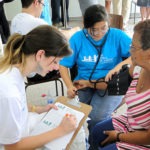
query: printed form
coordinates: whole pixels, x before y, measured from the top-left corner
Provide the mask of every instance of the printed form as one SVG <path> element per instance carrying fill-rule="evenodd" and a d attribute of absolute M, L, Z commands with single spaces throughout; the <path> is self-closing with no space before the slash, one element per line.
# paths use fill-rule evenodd
<path fill-rule="evenodd" d="M 34 129 L 31 134 L 32 135 L 37 135 L 48 131 L 58 126 L 62 120 L 63 117 L 67 114 L 72 114 L 76 116 L 77 118 L 77 127 L 84 116 L 84 113 L 73 109 L 61 103 L 57 102 L 55 104 L 58 108 L 58 110 L 55 110 L 53 109 L 48 112 L 40 122 Z M 44 146 L 50 150 L 65 150 L 65 149 L 67 145 L 70 141 L 75 131 L 72 132 L 62 137 L 52 141 Z"/>

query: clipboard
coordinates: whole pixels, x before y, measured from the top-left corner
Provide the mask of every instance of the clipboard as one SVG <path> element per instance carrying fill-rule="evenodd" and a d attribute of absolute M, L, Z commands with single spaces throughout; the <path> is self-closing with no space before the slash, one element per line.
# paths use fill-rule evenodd
<path fill-rule="evenodd" d="M 59 102 L 71 108 L 84 113 L 85 115 L 80 122 L 70 141 L 67 146 L 65 150 L 69 150 L 71 145 L 77 134 L 80 129 L 86 120 L 88 116 L 92 109 L 92 106 L 79 102 L 76 103 L 81 103 L 78 105 L 80 105 L 79 107 L 69 102 L 72 100 L 66 97 L 62 96 L 58 98 L 55 102 Z"/>
<path fill-rule="evenodd" d="M 41 134 L 48 131 L 53 129 L 59 125 L 62 119 L 66 114 L 67 113 L 75 114 L 77 118 L 77 125 L 78 125 L 75 131 L 73 131 L 61 137 L 49 142 L 46 144 L 45 145 L 46 148 L 53 150 L 69 150 L 72 143 L 78 132 L 88 116 L 92 109 L 92 107 L 86 104 L 82 103 L 79 102 L 77 98 L 71 99 L 67 98 L 68 97 L 61 96 L 54 102 L 55 104 L 58 108 L 58 110 L 52 109 L 46 113 L 43 117 L 35 127 L 32 131 L 31 134 L 32 136 Z"/>

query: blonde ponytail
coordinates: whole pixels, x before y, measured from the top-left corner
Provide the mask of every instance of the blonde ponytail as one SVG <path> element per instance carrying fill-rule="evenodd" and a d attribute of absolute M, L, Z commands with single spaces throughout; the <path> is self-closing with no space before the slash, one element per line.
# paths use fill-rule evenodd
<path fill-rule="evenodd" d="M 0 60 L 0 72 L 2 72 L 6 70 L 7 69 L 12 67 L 12 65 L 17 64 L 21 64 L 23 68 L 25 61 L 25 56 L 23 52 L 22 51 L 22 47 L 25 41 L 25 35 L 15 34 L 11 36 L 8 40 L 4 49 L 4 55 Z"/>

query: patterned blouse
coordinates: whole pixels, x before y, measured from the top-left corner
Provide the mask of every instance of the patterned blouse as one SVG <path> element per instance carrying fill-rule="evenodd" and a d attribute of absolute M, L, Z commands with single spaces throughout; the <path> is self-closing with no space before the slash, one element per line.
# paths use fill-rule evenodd
<path fill-rule="evenodd" d="M 141 93 L 136 93 L 136 88 L 141 69 L 140 67 L 136 66 L 134 70 L 133 76 L 133 80 L 124 98 L 125 98 L 127 106 L 127 113 L 124 115 L 119 116 L 115 116 L 113 119 L 113 124 L 116 131 L 127 133 L 125 132 L 130 132 L 138 130 L 143 130 L 150 129 L 150 89 Z M 131 144 L 123 142 L 117 142 L 117 148 L 120 150 L 150 150 L 150 145 L 139 145 Z"/>

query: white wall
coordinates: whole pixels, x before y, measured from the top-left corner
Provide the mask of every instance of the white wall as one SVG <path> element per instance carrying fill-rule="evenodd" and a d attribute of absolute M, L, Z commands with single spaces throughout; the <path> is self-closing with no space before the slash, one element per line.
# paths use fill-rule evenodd
<path fill-rule="evenodd" d="M 79 4 L 78 0 L 70 0 L 69 9 L 69 16 L 72 17 L 78 17 L 82 16 Z M 105 0 L 98 0 L 100 4 L 104 6 L 105 2 Z"/>
<path fill-rule="evenodd" d="M 12 19 L 15 15 L 21 11 L 21 4 L 20 0 L 14 0 L 14 1 L 10 3 L 6 3 L 4 7 L 5 9 L 6 15 L 8 20 L 12 20 Z M 69 16 L 72 17 L 80 17 L 81 15 L 81 11 L 79 5 L 78 0 L 70 0 L 69 7 Z M 103 6 L 104 4 L 104 0 L 99 0 L 99 1 Z"/>
<path fill-rule="evenodd" d="M 21 12 L 21 1 L 19 0 L 14 0 L 13 2 L 9 3 L 5 3 L 5 5 L 4 6 L 7 18 L 9 21 L 13 19 L 12 18 L 18 13 Z"/>
<path fill-rule="evenodd" d="M 10 3 L 6 3 L 5 6 L 4 6 L 7 18 L 9 21 L 12 20 L 12 19 L 17 13 L 21 12 L 21 1 L 19 0 L 14 0 L 14 1 Z M 78 1 L 79 0 L 70 0 L 69 7 L 69 16 L 72 17 L 79 17 L 81 16 L 81 12 L 80 7 Z M 100 4 L 104 6 L 105 4 L 105 0 L 98 0 Z M 137 8 L 137 12 L 139 12 L 139 8 Z M 134 6 L 133 9 L 134 11 Z"/>

